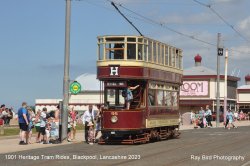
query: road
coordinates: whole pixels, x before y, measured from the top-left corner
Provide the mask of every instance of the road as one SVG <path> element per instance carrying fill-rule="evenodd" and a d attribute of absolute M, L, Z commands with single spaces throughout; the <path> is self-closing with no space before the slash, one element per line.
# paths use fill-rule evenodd
<path fill-rule="evenodd" d="M 102 165 L 139 166 L 165 165 L 169 166 L 202 165 L 208 166 L 212 165 L 229 166 L 227 165 L 236 166 L 245 166 L 250 165 L 250 147 L 249 143 L 250 137 L 250 127 L 248 126 L 229 130 L 222 128 L 187 130 L 182 131 L 180 138 L 140 145 L 90 145 L 83 143 L 78 143 L 53 147 L 43 148 L 13 153 L 3 154 L 0 155 L 1 166 L 10 166 L 14 165 L 23 166 L 61 166 L 65 165 L 69 166 L 74 165 L 89 165 L 93 166 L 98 165 Z M 89 161 L 85 159 L 90 158 Z"/>

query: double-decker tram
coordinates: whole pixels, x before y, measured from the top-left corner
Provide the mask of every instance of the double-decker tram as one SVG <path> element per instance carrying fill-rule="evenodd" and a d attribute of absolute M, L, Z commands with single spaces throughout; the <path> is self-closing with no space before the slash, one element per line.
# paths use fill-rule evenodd
<path fill-rule="evenodd" d="M 124 144 L 129 144 L 146 143 L 150 141 L 154 141 L 166 139 L 179 136 L 179 90 L 182 83 L 182 50 L 164 43 L 142 36 L 98 36 L 98 43 L 97 77 L 101 82 L 102 91 L 105 93 L 101 98 L 106 106 L 102 110 L 102 135 L 99 140 L 99 144 L 119 143 Z"/>

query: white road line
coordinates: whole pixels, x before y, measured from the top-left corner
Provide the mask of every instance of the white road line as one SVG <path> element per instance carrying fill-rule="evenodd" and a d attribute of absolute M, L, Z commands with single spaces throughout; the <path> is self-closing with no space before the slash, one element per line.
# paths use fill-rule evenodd
<path fill-rule="evenodd" d="M 250 161 L 247 162 L 240 166 L 249 166 L 250 165 Z"/>

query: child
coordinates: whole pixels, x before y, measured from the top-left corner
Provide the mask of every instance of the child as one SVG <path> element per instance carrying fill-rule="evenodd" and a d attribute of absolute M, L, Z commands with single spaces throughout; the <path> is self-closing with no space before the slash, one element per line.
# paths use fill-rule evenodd
<path fill-rule="evenodd" d="M 58 143 L 59 142 L 58 137 L 59 139 L 59 134 L 57 126 L 54 118 L 51 118 L 51 122 L 50 133 L 50 137 L 52 141 L 53 139 L 53 143 Z"/>
<path fill-rule="evenodd" d="M 31 108 L 28 107 L 29 118 L 28 133 L 28 143 L 31 144 L 32 132 L 32 128 L 34 128 L 34 123 L 33 125 L 34 117 L 34 113 Z"/>
<path fill-rule="evenodd" d="M 37 134 L 36 141 L 36 143 L 40 143 L 41 142 L 40 133 L 40 124 L 41 120 L 40 119 L 40 115 L 41 111 L 39 109 L 35 117 L 35 126 Z"/>
<path fill-rule="evenodd" d="M 237 128 L 234 124 L 233 122 L 234 118 L 232 111 L 229 109 L 228 112 L 227 116 L 226 116 L 228 120 L 228 124 L 229 122 L 228 126 L 228 130 L 230 130 L 230 126 L 231 124 L 233 128 Z"/>
<path fill-rule="evenodd" d="M 43 144 L 50 144 L 50 132 L 51 128 L 50 119 L 46 125 L 46 130 L 45 128 L 46 136 L 46 142 Z"/>
<path fill-rule="evenodd" d="M 68 128 L 67 135 L 68 133 L 67 140 L 69 142 L 71 142 L 71 138 L 70 140 L 71 136 L 71 130 L 73 123 L 70 112 L 68 114 Z"/>
<path fill-rule="evenodd" d="M 94 124 L 91 122 L 88 123 L 89 128 L 88 133 L 88 141 L 90 145 L 94 145 L 93 144 L 95 140 L 95 135 Z"/>

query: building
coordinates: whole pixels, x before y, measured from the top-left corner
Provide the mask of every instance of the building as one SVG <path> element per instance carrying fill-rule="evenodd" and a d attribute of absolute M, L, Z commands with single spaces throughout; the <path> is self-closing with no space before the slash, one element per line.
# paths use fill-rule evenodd
<path fill-rule="evenodd" d="M 210 105 L 213 112 L 216 110 L 216 102 L 217 80 L 217 72 L 202 65 L 202 58 L 199 54 L 194 57 L 195 62 L 195 66 L 184 70 L 183 81 L 180 91 L 180 112 L 183 113 L 193 111 L 198 111 L 201 106 L 205 108 L 205 105 Z M 237 101 L 236 94 L 237 85 L 240 78 L 232 76 L 227 76 L 227 92 L 224 91 L 225 82 L 224 75 L 220 75 L 220 102 L 221 110 L 223 110 L 224 100 L 224 95 L 228 96 L 227 97 L 227 105 L 234 109 L 236 105 Z"/>
<path fill-rule="evenodd" d="M 82 112 L 88 109 L 88 105 L 91 104 L 93 105 L 93 109 L 97 109 L 96 106 L 101 103 L 100 94 L 100 84 L 99 80 L 96 79 L 96 75 L 94 74 L 83 74 L 78 77 L 74 80 L 81 84 L 81 92 L 76 95 L 70 94 L 69 101 L 69 107 L 74 107 L 74 111 L 75 110 L 79 112 Z M 55 110 L 59 103 L 63 99 L 36 99 L 35 101 L 36 111 L 41 110 L 45 107 L 47 108 L 48 112 Z"/>
<path fill-rule="evenodd" d="M 245 113 L 246 113 L 250 112 L 250 77 L 249 73 L 246 77 L 245 75 L 245 80 L 246 84 L 241 86 L 237 88 L 237 104 L 238 110 L 243 111 Z"/>

